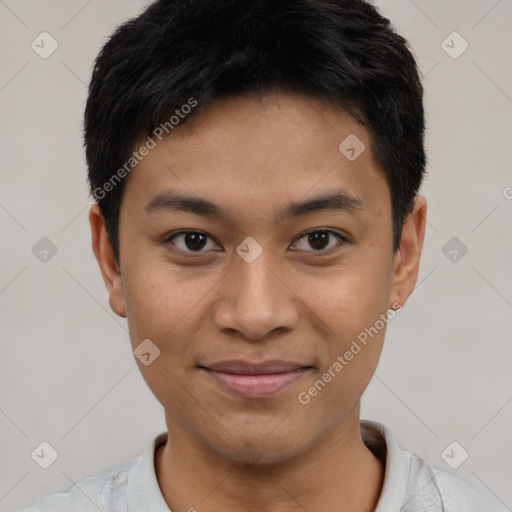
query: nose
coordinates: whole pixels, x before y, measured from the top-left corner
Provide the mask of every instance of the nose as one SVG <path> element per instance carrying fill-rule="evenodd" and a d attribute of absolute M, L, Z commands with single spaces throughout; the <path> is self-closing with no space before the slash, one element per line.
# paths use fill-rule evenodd
<path fill-rule="evenodd" d="M 264 250 L 257 259 L 250 263 L 235 254 L 232 268 L 221 281 L 220 296 L 213 309 L 213 321 L 216 328 L 230 334 L 237 333 L 250 340 L 260 340 L 268 338 L 275 331 L 282 331 L 293 330 L 297 324 L 300 317 L 300 302 L 297 297 L 283 270 L 270 255 L 270 250 Z"/>

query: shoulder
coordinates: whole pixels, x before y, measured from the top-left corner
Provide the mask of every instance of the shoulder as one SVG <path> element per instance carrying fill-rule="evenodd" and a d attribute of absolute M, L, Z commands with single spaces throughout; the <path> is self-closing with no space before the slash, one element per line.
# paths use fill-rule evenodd
<path fill-rule="evenodd" d="M 128 475 L 141 457 L 137 457 L 128 460 L 111 467 L 101 472 L 83 479 L 74 485 L 69 491 L 45 496 L 39 499 L 36 503 L 20 512 L 98 512 L 98 510 L 109 510 L 108 505 L 105 501 L 111 499 L 113 491 L 118 497 L 124 493 L 126 496 L 126 489 L 128 482 Z"/>
<path fill-rule="evenodd" d="M 457 475 L 430 465 L 417 455 L 411 454 L 411 463 L 406 495 L 402 512 L 431 511 L 460 512 L 503 512 L 507 509 L 481 488 Z"/>
<path fill-rule="evenodd" d="M 432 466 L 418 455 L 402 449 L 397 443 L 389 429 L 380 423 L 363 420 L 361 424 L 363 439 L 370 450 L 385 463 L 385 471 L 383 488 L 376 512 L 390 512 L 398 510 L 402 512 L 504 512 L 508 509 L 504 506 L 486 489 L 477 486 L 449 471 Z"/>

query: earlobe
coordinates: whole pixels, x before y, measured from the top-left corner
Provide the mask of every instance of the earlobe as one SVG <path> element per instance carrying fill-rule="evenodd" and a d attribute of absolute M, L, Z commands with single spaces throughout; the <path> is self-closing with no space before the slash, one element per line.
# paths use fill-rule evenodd
<path fill-rule="evenodd" d="M 121 275 L 116 263 L 108 235 L 105 226 L 103 217 L 97 203 L 90 207 L 89 218 L 91 228 L 92 242 L 92 248 L 99 266 L 106 287 L 109 295 L 109 303 L 112 310 L 118 315 L 122 317 L 126 317 L 126 311 L 122 287 Z"/>
<path fill-rule="evenodd" d="M 426 199 L 422 196 L 416 196 L 412 212 L 406 218 L 403 225 L 400 246 L 395 255 L 393 282 L 393 287 L 390 299 L 390 308 L 393 309 L 393 305 L 399 304 L 403 306 L 415 287 L 417 280 L 425 232 L 427 204 Z"/>

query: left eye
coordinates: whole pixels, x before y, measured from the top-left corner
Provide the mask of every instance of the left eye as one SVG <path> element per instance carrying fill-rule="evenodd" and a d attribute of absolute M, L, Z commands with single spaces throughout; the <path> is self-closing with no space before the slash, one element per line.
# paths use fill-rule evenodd
<path fill-rule="evenodd" d="M 306 242 L 300 247 L 297 248 L 300 250 L 309 250 L 303 245 L 309 245 L 309 247 L 312 247 L 315 252 L 328 250 L 336 246 L 336 243 L 330 244 L 333 235 L 337 237 L 338 241 L 344 242 L 346 240 L 341 235 L 333 231 L 327 230 L 317 230 L 305 234 L 298 239 L 299 243 L 304 240 Z"/>

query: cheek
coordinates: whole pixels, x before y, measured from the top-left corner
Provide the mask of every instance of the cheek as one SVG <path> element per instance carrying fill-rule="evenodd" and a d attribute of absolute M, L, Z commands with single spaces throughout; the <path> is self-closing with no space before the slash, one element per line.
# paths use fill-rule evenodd
<path fill-rule="evenodd" d="M 321 360 L 320 377 L 331 368 L 325 379 L 331 379 L 328 385 L 331 391 L 327 393 L 329 400 L 339 400 L 339 394 L 359 396 L 360 392 L 368 383 L 377 365 L 381 351 L 387 322 L 385 317 L 388 307 L 392 281 L 391 260 L 367 251 L 351 264 L 345 265 L 319 275 L 309 276 L 296 281 L 302 283 L 302 294 L 309 309 L 320 322 L 322 331 L 321 336 L 325 337 L 325 351 Z M 342 357 L 342 363 L 337 359 Z M 332 367 L 338 361 L 339 365 Z"/>
<path fill-rule="evenodd" d="M 156 267 L 145 265 L 143 269 L 127 269 L 124 290 L 127 316 L 132 343 L 136 343 L 139 338 L 147 338 L 161 341 L 163 334 L 172 329 L 186 313 L 190 309 L 191 297 L 190 288 L 183 290 L 175 276 L 161 271 Z"/>
<path fill-rule="evenodd" d="M 356 265 L 341 266 L 310 275 L 296 276 L 295 282 L 300 283 L 294 290 L 300 298 L 317 317 L 322 320 L 331 336 L 344 340 L 349 337 L 356 336 L 361 330 L 374 324 L 381 314 L 387 310 L 391 291 L 392 275 L 389 269 L 380 267 L 374 262 L 362 260 Z"/>
<path fill-rule="evenodd" d="M 219 279 L 217 273 L 202 271 L 198 268 L 178 269 L 167 262 L 156 262 L 151 264 L 147 261 L 143 268 L 133 265 L 127 269 L 124 289 L 126 308 L 131 340 L 134 346 L 142 340 L 148 338 L 152 340 L 167 353 L 176 353 L 188 346 L 186 342 L 195 331 L 198 315 L 205 315 L 205 304 Z"/>

